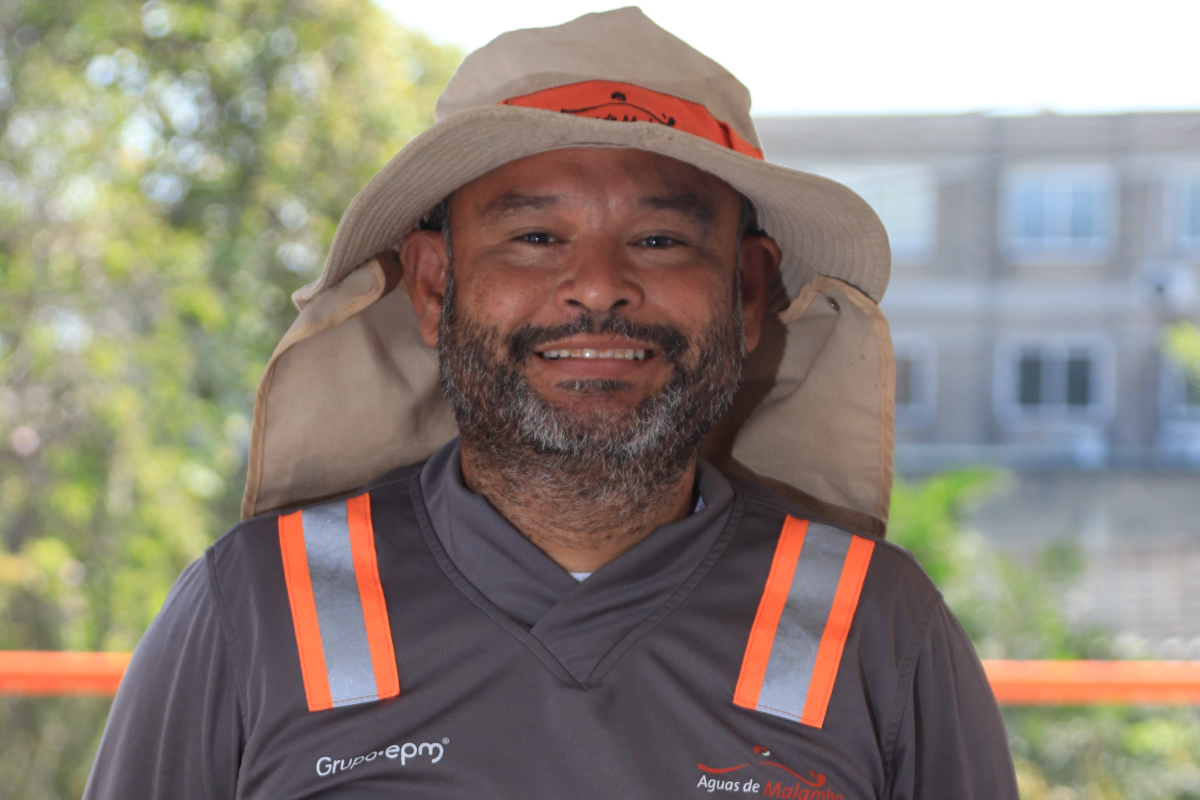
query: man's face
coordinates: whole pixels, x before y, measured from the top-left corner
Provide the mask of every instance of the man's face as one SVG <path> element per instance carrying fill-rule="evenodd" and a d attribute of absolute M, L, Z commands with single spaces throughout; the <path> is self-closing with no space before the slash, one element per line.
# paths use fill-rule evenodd
<path fill-rule="evenodd" d="M 458 314 L 507 338 L 526 328 L 555 329 L 586 316 L 597 320 L 609 317 L 640 325 L 669 326 L 694 342 L 715 319 L 731 321 L 740 196 L 723 182 L 681 162 L 641 151 L 609 148 L 582 148 L 541 154 L 506 165 L 458 190 L 450 202 L 455 296 Z M 532 343 L 521 367 L 537 394 L 561 408 L 581 411 L 630 409 L 662 389 L 675 369 L 660 343 L 612 333 L 574 333 Z M 580 391 L 575 387 L 600 382 L 613 387 L 605 392 Z"/>
<path fill-rule="evenodd" d="M 431 313 L 420 314 L 425 340 L 440 345 L 444 382 L 466 443 L 501 452 L 513 464 L 522 453 L 556 461 L 558 471 L 593 473 L 595 487 L 631 491 L 615 473 L 634 459 L 644 479 L 669 480 L 691 461 L 700 437 L 730 400 L 737 385 L 744 343 L 743 306 L 737 276 L 741 197 L 724 182 L 681 162 L 636 150 L 583 148 L 541 154 L 508 164 L 457 190 L 450 205 L 453 265 L 446 258 L 446 285 L 426 299 L 427 313 L 441 299 L 437 329 L 431 329 Z M 420 281 L 411 279 L 412 265 L 421 255 L 402 251 L 409 287 L 421 312 Z M 418 249 L 438 251 L 441 241 L 427 233 Z M 755 287 L 763 282 L 758 268 L 753 279 Z M 757 309 L 751 335 L 757 337 Z"/>

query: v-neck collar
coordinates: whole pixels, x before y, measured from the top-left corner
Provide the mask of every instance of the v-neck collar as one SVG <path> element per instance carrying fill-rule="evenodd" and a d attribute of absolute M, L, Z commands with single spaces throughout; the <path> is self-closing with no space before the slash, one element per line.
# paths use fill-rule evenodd
<path fill-rule="evenodd" d="M 724 476 L 707 462 L 698 462 L 697 482 L 703 508 L 681 520 L 663 526 L 580 583 L 521 534 L 481 496 L 467 489 L 462 480 L 459 440 L 455 439 L 436 453 L 422 469 L 414 487 L 426 510 L 436 547 L 488 604 L 540 644 L 579 684 L 588 685 L 607 654 L 665 605 L 695 575 L 729 526 L 735 503 L 734 491 Z"/>
<path fill-rule="evenodd" d="M 471 491 L 465 486 L 462 474 L 460 440 L 456 438 L 436 452 L 420 471 L 421 488 L 434 530 L 446 553 L 468 580 L 499 608 L 528 629 L 579 583 L 517 530 L 482 496 Z"/>

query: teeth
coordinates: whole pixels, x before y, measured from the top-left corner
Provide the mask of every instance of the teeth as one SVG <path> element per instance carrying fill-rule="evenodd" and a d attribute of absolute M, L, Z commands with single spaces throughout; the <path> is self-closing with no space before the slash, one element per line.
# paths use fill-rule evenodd
<path fill-rule="evenodd" d="M 549 359 L 579 358 L 588 359 L 609 359 L 642 360 L 646 359 L 646 349 L 623 349 L 619 348 L 605 349 L 582 348 L 573 349 L 546 350 L 541 353 L 542 357 Z"/>

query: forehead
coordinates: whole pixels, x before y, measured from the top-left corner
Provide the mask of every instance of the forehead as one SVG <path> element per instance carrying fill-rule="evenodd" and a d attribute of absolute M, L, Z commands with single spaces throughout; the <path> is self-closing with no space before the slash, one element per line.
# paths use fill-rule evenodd
<path fill-rule="evenodd" d="M 592 147 L 574 147 L 540 153 L 508 163 L 461 187 L 454 195 L 456 206 L 461 198 L 476 211 L 481 211 L 497 198 L 507 195 L 556 197 L 556 203 L 617 202 L 624 200 L 640 201 L 648 198 L 687 197 L 710 207 L 715 216 L 730 208 L 740 209 L 740 194 L 722 180 L 691 165 L 666 156 L 630 148 Z"/>

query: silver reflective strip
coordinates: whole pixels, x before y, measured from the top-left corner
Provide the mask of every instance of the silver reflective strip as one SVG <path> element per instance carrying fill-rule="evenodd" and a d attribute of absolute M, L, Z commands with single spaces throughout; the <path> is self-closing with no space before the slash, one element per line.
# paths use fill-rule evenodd
<path fill-rule="evenodd" d="M 376 700 L 378 696 L 358 585 L 355 575 L 345 502 L 335 502 L 303 510 L 304 540 L 332 701 L 335 707 Z"/>
<path fill-rule="evenodd" d="M 758 710 L 796 720 L 801 718 L 812 676 L 818 650 L 830 613 L 852 537 L 847 533 L 825 525 L 810 523 L 807 529 L 787 599 L 775 635 L 759 698 Z"/>

